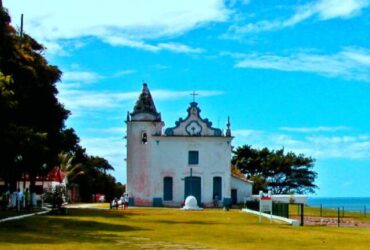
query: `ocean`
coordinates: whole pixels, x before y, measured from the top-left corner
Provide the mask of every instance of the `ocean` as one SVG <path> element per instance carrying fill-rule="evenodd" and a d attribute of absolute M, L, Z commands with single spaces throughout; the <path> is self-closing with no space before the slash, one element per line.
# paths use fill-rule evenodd
<path fill-rule="evenodd" d="M 365 208 L 369 213 L 370 211 L 370 197 L 309 197 L 308 200 L 308 206 L 318 207 L 322 204 L 323 208 L 336 208 L 340 207 L 341 209 L 344 208 L 344 210 L 349 211 L 364 211 Z"/>

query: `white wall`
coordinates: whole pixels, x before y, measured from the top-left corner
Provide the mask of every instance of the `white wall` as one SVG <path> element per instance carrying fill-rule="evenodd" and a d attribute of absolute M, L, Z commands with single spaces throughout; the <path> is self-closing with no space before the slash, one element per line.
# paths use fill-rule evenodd
<path fill-rule="evenodd" d="M 152 154 L 153 163 L 152 174 L 153 179 L 158 180 L 153 187 L 153 193 L 155 197 L 163 197 L 163 177 L 168 176 L 173 177 L 174 188 L 173 191 L 174 203 L 179 204 L 184 200 L 185 184 L 183 179 L 190 175 L 190 168 L 192 168 L 193 176 L 197 176 L 201 177 L 201 196 L 202 202 L 206 205 L 211 205 L 213 201 L 213 177 L 219 176 L 222 177 L 222 198 L 230 198 L 230 159 L 231 157 L 230 138 L 222 137 L 196 137 L 186 136 L 182 137 L 170 136 L 159 136 L 154 138 L 150 145 L 153 145 Z M 188 165 L 188 151 L 193 150 L 199 151 L 199 165 Z"/>
<path fill-rule="evenodd" d="M 151 175 L 151 169 L 153 166 L 152 161 L 153 157 L 151 153 L 153 141 L 151 136 L 160 132 L 163 125 L 161 122 L 154 122 L 132 121 L 127 123 L 127 192 L 130 197 L 134 197 L 136 205 L 149 206 L 152 204 L 153 192 L 152 184 L 154 181 Z M 143 132 L 147 133 L 148 144 L 142 144 L 142 134 Z"/>
<path fill-rule="evenodd" d="M 154 197 L 163 198 L 163 178 L 167 176 L 173 177 L 173 201 L 164 203 L 168 205 L 179 205 L 184 199 L 184 182 L 183 178 L 190 175 L 190 166 L 193 170 L 193 176 L 201 176 L 201 184 L 202 202 L 206 205 L 211 205 L 213 200 L 213 177 L 218 176 L 222 177 L 222 198 L 230 198 L 230 192 L 231 186 L 230 181 L 231 137 L 199 136 L 152 136 L 161 131 L 163 124 L 158 122 L 143 122 L 133 121 L 128 122 L 127 133 L 127 191 L 129 195 L 135 199 L 135 205 L 146 206 L 151 206 Z M 188 165 L 188 150 L 195 150 L 199 151 L 199 165 Z M 141 139 L 141 135 L 143 131 L 147 132 L 148 140 L 147 144 L 142 144 Z"/>
<path fill-rule="evenodd" d="M 146 206 L 151 206 L 154 198 L 163 198 L 164 177 L 172 177 L 173 183 L 173 201 L 164 203 L 167 205 L 178 205 L 184 201 L 185 185 L 184 178 L 190 176 L 190 169 L 192 169 L 193 176 L 201 177 L 201 201 L 205 206 L 213 204 L 213 177 L 222 177 L 222 198 L 231 198 L 231 175 L 230 171 L 231 149 L 231 142 L 233 138 L 229 136 L 221 136 L 221 130 L 211 127 L 211 123 L 206 119 L 203 120 L 200 116 L 200 110 L 195 102 L 192 102 L 187 110 L 188 114 L 185 120 L 181 119 L 176 122 L 176 126 L 167 130 L 167 136 L 161 134 L 164 123 L 155 121 L 156 117 L 146 113 L 139 113 L 132 116 L 132 120 L 127 122 L 127 190 L 130 197 L 134 197 L 135 205 Z M 199 151 L 199 164 L 195 165 L 189 165 L 188 162 L 189 151 Z M 145 131 L 147 135 L 147 143 L 142 144 L 142 134 Z M 198 134 L 192 137 L 191 134 Z"/>
<path fill-rule="evenodd" d="M 252 183 L 246 182 L 237 178 L 233 176 L 231 176 L 231 189 L 237 189 L 237 202 L 240 203 L 244 203 L 244 199 L 247 197 L 251 197 L 252 193 Z"/>

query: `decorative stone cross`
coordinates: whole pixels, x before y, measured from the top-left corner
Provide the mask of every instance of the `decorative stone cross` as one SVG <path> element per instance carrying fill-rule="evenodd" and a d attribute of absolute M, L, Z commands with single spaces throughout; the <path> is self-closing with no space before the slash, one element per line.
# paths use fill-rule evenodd
<path fill-rule="evenodd" d="M 200 95 L 194 91 L 189 95 L 192 95 L 193 97 L 193 102 L 195 102 L 195 96 L 198 95 Z"/>

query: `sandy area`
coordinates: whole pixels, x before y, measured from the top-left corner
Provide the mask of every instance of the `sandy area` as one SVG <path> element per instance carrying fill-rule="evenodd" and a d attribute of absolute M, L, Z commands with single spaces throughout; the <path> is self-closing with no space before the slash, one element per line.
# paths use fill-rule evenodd
<path fill-rule="evenodd" d="M 338 226 L 338 219 L 333 217 L 321 217 L 305 216 L 304 220 L 304 224 L 307 225 L 312 225 L 331 226 Z M 344 227 L 370 227 L 370 222 L 361 221 L 354 218 L 340 218 L 340 222 L 339 226 Z M 300 217 L 294 217 L 291 219 L 296 219 L 300 221 Z"/>

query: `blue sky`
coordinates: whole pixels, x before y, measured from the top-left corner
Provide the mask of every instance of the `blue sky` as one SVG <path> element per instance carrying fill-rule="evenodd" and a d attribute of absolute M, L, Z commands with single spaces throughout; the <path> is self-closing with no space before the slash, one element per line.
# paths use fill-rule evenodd
<path fill-rule="evenodd" d="M 211 0 L 165 1 L 117 1 L 113 0 L 93 1 L 4 0 L 4 6 L 8 8 L 15 26 L 19 27 L 20 13 L 25 15 L 25 31 L 48 47 L 45 54 L 51 64 L 57 65 L 64 72 L 62 80 L 58 86 L 60 99 L 72 113 L 66 124 L 76 129 L 88 153 L 106 157 L 115 168 L 113 175 L 120 181 L 125 182 L 125 119 L 127 111 L 131 111 L 144 81 L 148 83 L 157 107 L 168 128 L 180 117 L 185 117 L 187 107 L 191 99 L 190 93 L 194 90 L 200 94 L 196 99 L 202 110 L 202 116 L 210 119 L 216 127 L 225 128 L 226 119 L 230 114 L 235 145 L 250 144 L 256 147 L 284 148 L 316 158 L 315 170 L 319 173 L 317 196 L 370 196 L 370 121 L 369 117 L 370 97 L 370 0 L 320 0 L 314 1 L 262 0 L 226 1 Z"/>

